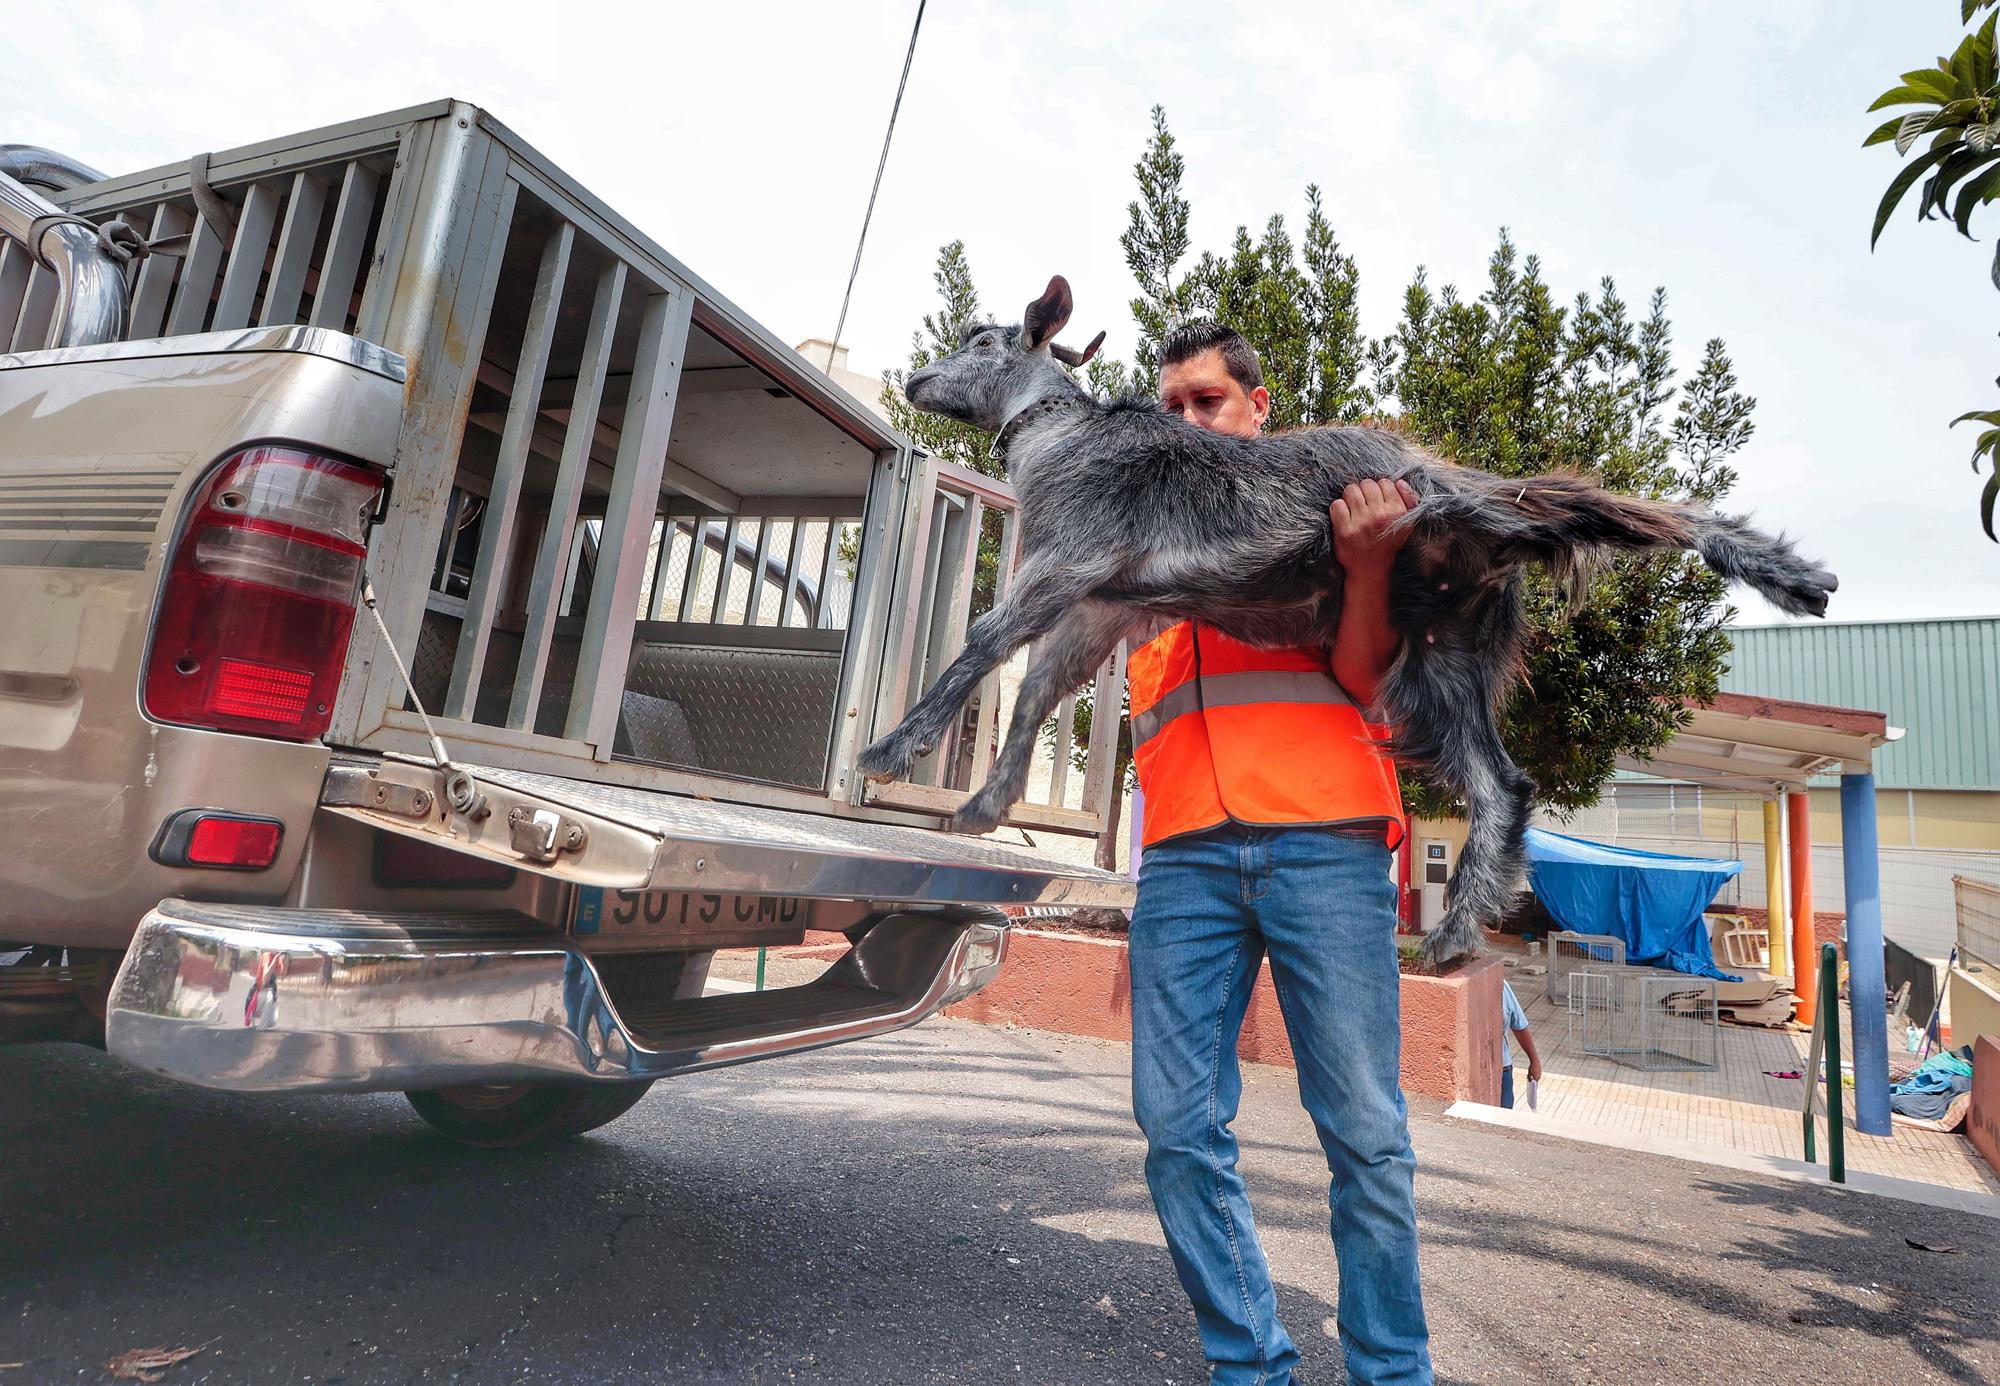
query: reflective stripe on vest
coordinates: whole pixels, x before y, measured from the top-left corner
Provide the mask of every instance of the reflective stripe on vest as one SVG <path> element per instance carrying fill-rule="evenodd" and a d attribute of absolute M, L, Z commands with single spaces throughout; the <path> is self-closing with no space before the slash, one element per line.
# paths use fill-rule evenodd
<path fill-rule="evenodd" d="M 1340 686 L 1327 674 L 1297 671 L 1268 671 L 1204 676 L 1182 684 L 1165 693 L 1145 712 L 1132 715 L 1132 739 L 1135 746 L 1150 740 L 1173 718 L 1203 709 L 1264 703 L 1325 703 L 1359 708 Z"/>
<path fill-rule="evenodd" d="M 1260 650 L 1205 627 L 1182 621 L 1134 652 L 1128 667 L 1135 766 L 1145 787 L 1143 841 L 1150 844 L 1234 821 L 1257 826 L 1381 823 L 1392 845 L 1402 837 L 1402 808 L 1393 763 L 1376 743 L 1381 731 L 1366 724 L 1358 706 L 1331 676 L 1324 655 L 1304 650 Z"/>

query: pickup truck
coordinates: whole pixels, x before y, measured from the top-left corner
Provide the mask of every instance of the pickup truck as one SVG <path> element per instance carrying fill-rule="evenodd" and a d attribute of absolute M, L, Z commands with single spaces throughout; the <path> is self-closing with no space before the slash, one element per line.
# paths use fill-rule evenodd
<path fill-rule="evenodd" d="M 866 785 L 852 763 L 961 648 L 967 623 L 1006 589 L 1015 543 L 1014 496 L 1004 483 L 928 456 L 483 111 L 446 100 L 113 178 L 49 150 L 0 146 L 0 1043 L 74 1040 L 188 1083 L 248 1092 L 402 1091 L 425 1120 L 468 1144 L 505 1146 L 571 1135 L 615 1119 L 660 1078 L 880 1034 L 921 1021 L 994 977 L 1019 908 L 1128 904 L 1130 882 L 1027 844 L 951 835 L 946 820 L 990 767 L 1009 678 L 993 677 L 950 737 L 902 784 Z M 1086 838 L 1104 830 L 1113 796 L 1114 718 L 1079 739 L 1067 704 L 1015 827 Z M 847 953 L 809 984 L 748 992 L 709 983 L 717 950 L 799 943 L 810 929 L 845 936 Z M 1121 662 L 1099 673 L 1096 706 L 1119 706 Z"/>

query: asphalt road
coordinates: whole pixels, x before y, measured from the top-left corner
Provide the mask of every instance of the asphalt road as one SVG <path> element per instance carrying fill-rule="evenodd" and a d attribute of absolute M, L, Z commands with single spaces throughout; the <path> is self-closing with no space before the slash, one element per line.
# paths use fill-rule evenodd
<path fill-rule="evenodd" d="M 620 1123 L 558 1150 L 500 1155 L 462 1150 L 431 1134 L 396 1096 L 257 1099 L 188 1090 L 129 1071 L 98 1053 L 52 1046 L 0 1050 L 0 1363 L 0 1385 L 109 1380 L 103 1363 L 130 1348 L 204 1346 L 163 1382 L 466 1382 L 1197 1383 L 1205 1370 L 1139 1177 L 1140 1147 L 1129 1121 L 1123 1046 L 940 1021 L 890 1039 L 662 1084 Z M 1415 1113 L 1426 1291 L 1441 1379 L 1466 1382 L 1983 1382 L 2000 1373 L 2000 1222 L 1451 1121 L 1428 1109 Z M 1246 1169 L 1307 1382 L 1340 1381 L 1321 1162 L 1285 1070 L 1252 1069 L 1245 1100 Z M 1915 1250 L 1906 1235 L 1957 1252 Z"/>

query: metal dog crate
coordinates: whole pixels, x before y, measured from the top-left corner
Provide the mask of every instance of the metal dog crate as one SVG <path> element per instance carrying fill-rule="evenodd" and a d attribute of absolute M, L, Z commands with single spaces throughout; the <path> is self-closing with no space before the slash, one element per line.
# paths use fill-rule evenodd
<path fill-rule="evenodd" d="M 143 259 L 133 276 L 130 339 L 301 324 L 354 334 L 404 356 L 410 372 L 389 513 L 373 539 L 370 564 L 384 619 L 423 702 L 456 754 L 499 767 L 754 803 L 934 825 L 984 779 L 996 749 L 1008 681 L 992 675 L 948 742 L 904 783 L 868 787 L 851 768 L 860 749 L 895 722 L 962 647 L 968 622 L 1007 590 L 1017 540 L 1014 493 L 1005 483 L 920 455 L 884 422 L 481 109 L 445 101 L 76 187 L 54 199 L 77 216 L 126 223 L 151 239 L 188 234 L 184 250 Z M 1112 795 L 1117 718 L 1096 718 L 1087 747 L 1072 745 L 1072 699 L 1043 750 L 1042 801 L 1016 805 L 1014 823 L 1087 834 L 1101 830 Z M 371 623 L 358 622 L 329 740 L 356 749 L 424 753 L 421 722 Z M 0 344 L 27 351 L 48 344 L 48 273 L 9 242 L 0 265 Z M 1122 651 L 1098 675 L 1096 707 L 1121 705 Z"/>
<path fill-rule="evenodd" d="M 1625 941 L 1615 936 L 1585 934 L 1569 931 L 1556 931 L 1547 936 L 1546 996 L 1552 1003 L 1573 1001 L 1577 994 L 1569 979 L 1578 969 L 1596 966 L 1624 967 L 1626 959 Z"/>
<path fill-rule="evenodd" d="M 1715 980 L 1679 973 L 1629 967 L 1575 970 L 1569 979 L 1571 1024 L 1582 1052 L 1644 1070 L 1715 1070 L 1719 1065 L 1719 1015 Z"/>

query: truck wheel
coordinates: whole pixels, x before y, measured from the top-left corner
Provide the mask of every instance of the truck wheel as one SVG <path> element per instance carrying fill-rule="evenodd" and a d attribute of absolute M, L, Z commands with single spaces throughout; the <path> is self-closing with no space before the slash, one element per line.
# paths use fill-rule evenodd
<path fill-rule="evenodd" d="M 572 1137 L 604 1125 L 626 1113 L 651 1088 L 651 1080 L 612 1084 L 467 1085 L 404 1093 L 413 1108 L 430 1125 L 458 1142 L 482 1148 L 501 1149 L 548 1143 Z"/>

